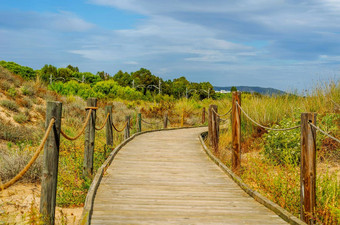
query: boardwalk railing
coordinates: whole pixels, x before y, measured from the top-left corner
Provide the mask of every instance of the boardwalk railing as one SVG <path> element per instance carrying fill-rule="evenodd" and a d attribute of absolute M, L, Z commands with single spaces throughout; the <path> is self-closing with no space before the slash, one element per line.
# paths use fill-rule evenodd
<path fill-rule="evenodd" d="M 95 132 L 101 130 L 106 126 L 106 145 L 113 147 L 113 129 L 117 132 L 124 132 L 124 136 L 125 140 L 129 139 L 131 135 L 131 128 L 133 128 L 130 115 L 125 115 L 125 123 L 121 126 L 113 124 L 112 106 L 105 106 L 105 118 L 103 124 L 96 126 L 96 110 L 98 110 L 96 98 L 89 98 L 87 101 L 87 108 L 85 106 L 86 116 L 82 126 L 75 136 L 70 136 L 61 128 L 62 108 L 62 103 L 53 101 L 47 102 L 45 124 L 46 128 L 44 136 L 34 155 L 28 163 L 15 177 L 3 184 L 0 183 L 0 191 L 9 187 L 22 178 L 36 160 L 44 148 L 41 184 L 40 213 L 44 224 L 54 224 L 55 220 L 56 195 L 57 189 L 58 167 L 60 143 L 60 136 L 70 141 L 75 141 L 85 133 L 84 149 L 83 172 L 84 176 L 89 177 L 93 177 L 93 165 L 95 142 Z M 171 123 L 167 113 L 165 113 L 163 118 L 156 122 L 152 122 L 142 119 L 141 113 L 138 113 L 137 118 L 137 132 L 142 133 L 142 124 L 143 122 L 146 126 L 163 125 L 163 129 L 168 128 L 168 123 Z M 181 127 L 183 127 L 185 110 L 183 110 L 181 121 Z"/>
<path fill-rule="evenodd" d="M 264 126 L 252 119 L 248 114 L 241 106 L 241 92 L 232 92 L 232 107 L 224 114 L 219 114 L 218 109 L 216 105 L 210 105 L 209 110 L 208 137 L 210 145 L 215 152 L 218 152 L 219 129 L 219 123 L 223 117 L 227 115 L 231 112 L 232 144 L 231 162 L 232 162 L 231 168 L 233 172 L 239 172 L 241 165 L 241 114 L 245 114 L 243 115 L 254 124 L 267 130 L 279 131 L 284 131 L 301 128 L 301 160 L 300 175 L 301 173 L 300 182 L 300 215 L 302 220 L 309 224 L 315 224 L 314 215 L 315 215 L 316 199 L 316 130 L 317 130 L 340 144 L 340 140 L 330 135 L 318 127 L 316 125 L 316 113 L 301 113 L 301 125 L 287 128 L 278 129 Z"/>
<path fill-rule="evenodd" d="M 124 136 L 127 141 L 131 135 L 130 130 L 133 126 L 129 115 L 126 116 L 124 125 L 119 127 L 113 123 L 112 106 L 105 106 L 105 118 L 103 124 L 96 126 L 96 121 L 97 99 L 93 98 L 87 99 L 86 116 L 85 120 L 78 134 L 73 137 L 68 135 L 63 131 L 61 126 L 62 110 L 62 102 L 48 102 L 46 112 L 46 130 L 43 138 L 33 157 L 21 172 L 12 179 L 4 184 L 0 185 L 0 190 L 8 188 L 22 177 L 38 157 L 44 147 L 43 164 L 43 171 L 41 189 L 40 212 L 41 213 L 45 224 L 54 224 L 55 216 L 56 197 L 60 139 L 61 136 L 71 141 L 75 140 L 85 133 L 83 172 L 85 176 L 93 176 L 93 158 L 95 142 L 95 131 L 100 130 L 106 127 L 106 144 L 113 147 L 113 130 L 120 132 L 124 132 Z M 340 142 L 337 138 L 331 136 L 316 126 L 316 113 L 301 113 L 301 126 L 282 129 L 275 129 L 261 125 L 250 117 L 241 106 L 241 92 L 233 92 L 232 108 L 223 114 L 218 114 L 218 108 L 215 104 L 210 106 L 208 112 L 203 107 L 201 115 L 203 125 L 206 119 L 206 114 L 208 114 L 208 138 L 211 145 L 214 151 L 218 151 L 219 135 L 220 131 L 219 124 L 227 119 L 222 119 L 231 113 L 232 135 L 232 170 L 236 172 L 240 169 L 241 163 L 241 114 L 258 126 L 260 126 L 265 129 L 280 131 L 291 129 L 296 129 L 300 127 L 301 131 L 301 219 L 309 223 L 313 223 L 313 215 L 315 208 L 315 194 L 316 146 L 315 142 L 316 136 L 316 129 L 338 142 Z M 141 113 L 137 113 L 136 124 L 135 128 L 140 134 L 142 131 L 142 123 L 146 126 L 158 126 L 158 128 L 168 128 L 168 124 L 174 124 L 169 118 L 167 113 L 156 121 L 149 121 L 143 118 Z M 189 113 L 183 109 L 181 117 L 179 121 L 180 127 L 184 127 L 185 121 L 185 116 Z"/>

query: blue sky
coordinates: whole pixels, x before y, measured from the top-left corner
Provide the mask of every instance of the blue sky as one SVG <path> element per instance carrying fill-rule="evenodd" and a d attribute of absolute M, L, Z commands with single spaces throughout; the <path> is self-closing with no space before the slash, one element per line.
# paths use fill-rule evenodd
<path fill-rule="evenodd" d="M 0 17 L 0 59 L 15 62 L 38 69 L 48 63 L 60 67 L 65 67 L 69 64 L 79 67 L 80 71 L 89 71 L 95 73 L 103 70 L 113 75 L 119 70 L 130 72 L 135 71 L 142 67 L 149 69 L 152 73 L 165 79 L 171 79 L 186 75 L 188 80 L 197 82 L 206 81 L 218 86 L 246 85 L 278 88 L 282 90 L 307 89 L 318 81 L 340 80 L 340 0 L 311 0 L 307 1 L 281 0 L 212 0 L 208 1 L 196 0 L 174 0 L 170 1 L 160 0 L 61 0 L 57 1 L 37 0 L 1 0 Z"/>

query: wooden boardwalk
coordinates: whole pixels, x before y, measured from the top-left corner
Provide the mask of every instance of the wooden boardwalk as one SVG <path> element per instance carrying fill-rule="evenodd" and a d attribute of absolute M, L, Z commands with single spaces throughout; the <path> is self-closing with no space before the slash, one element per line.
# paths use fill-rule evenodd
<path fill-rule="evenodd" d="M 103 177 L 95 198 L 91 224 L 224 224 L 287 224 L 281 218 L 249 196 L 223 172 L 216 164 L 211 161 L 203 150 L 198 138 L 199 133 L 203 132 L 206 128 L 196 128 L 192 129 L 173 130 L 149 133 L 138 136 L 121 149 Z"/>

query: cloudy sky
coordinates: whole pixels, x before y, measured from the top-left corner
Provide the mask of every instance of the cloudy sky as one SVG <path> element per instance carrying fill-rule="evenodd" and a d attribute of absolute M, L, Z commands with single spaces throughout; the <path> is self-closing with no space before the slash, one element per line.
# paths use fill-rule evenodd
<path fill-rule="evenodd" d="M 304 89 L 308 88 L 315 82 L 340 79 L 340 0 L 228 0 L 167 0 L 50 0 L 1 0 L 0 17 L 0 60 L 12 61 L 38 69 L 48 63 L 60 67 L 65 67 L 69 64 L 79 67 L 80 71 L 89 71 L 94 73 L 103 70 L 113 75 L 119 70 L 130 72 L 135 71 L 142 67 L 149 69 L 152 73 L 165 79 L 171 79 L 181 76 L 186 76 L 188 80 L 198 82 L 207 81 L 217 86 L 241 85 L 271 87 L 283 90 Z"/>

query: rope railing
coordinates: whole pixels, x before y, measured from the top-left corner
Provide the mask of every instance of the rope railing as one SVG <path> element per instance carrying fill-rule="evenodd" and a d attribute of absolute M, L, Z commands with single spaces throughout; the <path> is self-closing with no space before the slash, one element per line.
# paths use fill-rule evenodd
<path fill-rule="evenodd" d="M 237 101 L 236 103 L 237 107 L 241 108 L 240 109 L 247 118 L 252 122 L 260 127 L 261 127 L 267 130 L 280 131 L 286 131 L 295 129 L 300 128 L 299 124 L 298 126 L 296 126 L 288 128 L 273 128 L 264 126 L 257 122 L 248 115 L 238 103 Z"/>
<path fill-rule="evenodd" d="M 126 122 L 122 129 L 118 129 L 113 123 L 111 124 L 114 129 L 118 132 L 120 132 L 124 131 L 124 130 L 127 126 L 128 122 Z"/>
<path fill-rule="evenodd" d="M 222 114 L 217 113 L 214 109 L 213 107 L 212 110 L 217 116 L 222 117 L 223 117 L 229 114 L 232 110 L 232 108 L 229 109 L 226 113 Z"/>
<path fill-rule="evenodd" d="M 100 130 L 103 129 L 107 122 L 110 115 L 110 113 L 108 113 L 104 122 L 102 125 L 103 126 L 98 127 L 100 128 L 95 127 L 96 130 Z"/>
<path fill-rule="evenodd" d="M 156 122 L 150 122 L 146 121 L 143 119 L 141 119 L 141 121 L 147 124 L 152 125 L 156 125 L 161 123 L 162 121 L 163 120 Z"/>
<path fill-rule="evenodd" d="M 69 136 L 62 130 L 60 130 L 61 135 L 67 139 L 72 141 L 77 139 L 81 136 L 85 129 L 87 124 L 88 124 L 89 119 L 90 119 L 93 108 L 98 108 L 96 107 L 86 107 L 91 109 L 89 111 L 87 117 L 83 125 L 83 126 L 78 134 L 74 137 Z"/>
<path fill-rule="evenodd" d="M 322 133 L 326 136 L 330 138 L 339 143 L 340 143 L 340 140 L 332 136 L 326 132 L 324 131 L 323 130 L 312 123 L 310 122 L 308 122 L 309 124 L 310 125 L 314 128 Z"/>
<path fill-rule="evenodd" d="M 36 160 L 40 154 L 43 148 L 55 122 L 55 118 L 51 119 L 48 127 L 41 142 L 32 158 L 31 159 L 23 169 L 13 178 L 4 184 L 0 186 L 0 190 L 3 190 L 9 187 L 19 180 L 19 179 L 23 177 L 23 176 L 29 169 Z"/>

